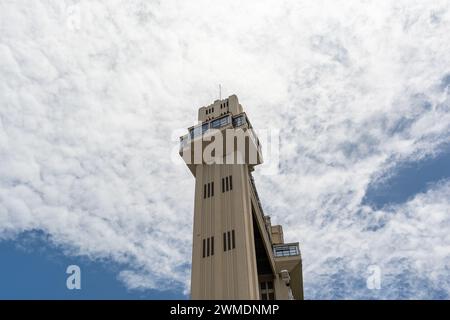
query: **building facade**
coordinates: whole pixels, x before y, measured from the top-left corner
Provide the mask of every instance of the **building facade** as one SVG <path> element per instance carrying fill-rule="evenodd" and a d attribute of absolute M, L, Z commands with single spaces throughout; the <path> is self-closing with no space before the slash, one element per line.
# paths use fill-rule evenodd
<path fill-rule="evenodd" d="M 193 235 L 191 289 L 191 299 L 252 299 L 256 300 L 303 299 L 302 261 L 298 243 L 284 243 L 282 226 L 271 224 L 270 217 L 264 214 L 252 174 L 256 166 L 263 162 L 261 146 L 248 118 L 236 96 L 233 95 L 223 100 L 217 100 L 209 106 L 200 108 L 198 112 L 199 124 L 188 129 L 188 134 L 180 138 L 180 153 L 195 178 L 195 189 Z"/>

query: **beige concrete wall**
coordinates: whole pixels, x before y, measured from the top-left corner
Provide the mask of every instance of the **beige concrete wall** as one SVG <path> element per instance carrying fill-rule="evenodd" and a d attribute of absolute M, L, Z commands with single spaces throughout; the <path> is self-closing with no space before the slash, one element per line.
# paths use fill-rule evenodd
<path fill-rule="evenodd" d="M 283 230 L 281 225 L 274 225 L 276 226 L 271 226 L 271 228 L 272 240 L 273 244 L 282 244 L 284 243 L 284 239 Z"/>
<path fill-rule="evenodd" d="M 225 99 L 215 101 L 211 104 L 205 107 L 199 108 L 198 115 L 198 121 L 202 122 L 207 121 L 218 118 L 223 115 L 229 112 L 233 115 L 236 115 L 243 112 L 243 108 L 239 103 L 238 99 L 236 95 L 232 95 Z"/>
<path fill-rule="evenodd" d="M 194 210 L 194 228 L 191 291 L 192 299 L 259 299 L 259 293 L 257 275 L 249 190 L 248 189 L 248 169 L 246 165 L 198 165 L 196 171 L 196 192 Z M 235 239 L 236 245 L 235 249 L 223 252 L 223 233 L 235 229 Z M 203 239 L 214 236 L 214 255 L 203 259 Z M 222 177 L 233 176 L 233 190 L 222 193 L 221 184 Z M 203 185 L 214 180 L 214 196 L 203 200 Z"/>
<path fill-rule="evenodd" d="M 275 295 L 276 295 L 275 299 L 278 300 L 288 300 L 289 298 L 289 289 L 281 278 L 279 274 L 277 274 L 274 280 Z"/>
<path fill-rule="evenodd" d="M 291 281 L 292 285 L 291 286 L 294 297 L 297 300 L 302 300 L 304 299 L 303 278 L 302 266 L 302 262 L 300 260 L 300 263 L 294 268 L 290 274 L 291 277 Z"/>

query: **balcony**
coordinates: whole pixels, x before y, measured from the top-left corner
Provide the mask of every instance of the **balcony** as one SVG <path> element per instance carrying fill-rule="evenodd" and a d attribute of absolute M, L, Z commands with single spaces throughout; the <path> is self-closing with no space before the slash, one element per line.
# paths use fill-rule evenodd
<path fill-rule="evenodd" d="M 188 145 L 188 143 L 205 134 L 211 129 L 220 129 L 227 126 L 231 124 L 233 120 L 232 119 L 231 115 L 226 115 L 226 116 L 206 122 L 199 125 L 193 127 L 189 129 L 189 134 L 185 135 L 180 138 L 180 152 Z"/>
<path fill-rule="evenodd" d="M 193 174 L 195 169 L 193 165 L 205 163 L 214 163 L 215 153 L 220 159 L 216 163 L 223 163 L 221 159 L 225 159 L 226 164 L 246 164 L 253 166 L 263 163 L 261 144 L 252 127 L 245 113 L 233 116 L 229 113 L 218 118 L 199 124 L 188 129 L 188 133 L 180 138 L 180 146 L 179 153 L 183 158 Z M 214 155 L 207 154 L 203 154 L 204 149 L 214 141 Z M 219 143 L 223 144 L 221 150 Z"/>
<path fill-rule="evenodd" d="M 260 141 L 254 132 L 250 123 L 245 113 L 243 113 L 236 116 L 226 115 L 220 118 L 209 121 L 193 127 L 189 129 L 189 134 L 180 137 L 180 151 L 184 149 L 188 144 L 191 141 L 206 134 L 210 129 L 221 129 L 229 126 L 233 128 L 238 128 L 246 126 L 249 130 L 248 130 L 250 138 L 257 147 L 258 152 L 262 153 Z"/>
<path fill-rule="evenodd" d="M 300 256 L 300 254 L 299 243 L 292 243 L 288 244 L 274 245 L 273 248 L 274 255 L 276 258 L 281 257 L 287 257 Z"/>

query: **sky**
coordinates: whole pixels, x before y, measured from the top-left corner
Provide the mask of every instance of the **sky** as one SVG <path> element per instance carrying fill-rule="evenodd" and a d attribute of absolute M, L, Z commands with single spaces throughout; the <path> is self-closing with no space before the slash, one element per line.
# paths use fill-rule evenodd
<path fill-rule="evenodd" d="M 0 0 L 0 298 L 5 299 L 80 299 L 187 299 L 189 294 L 194 178 L 176 154 L 178 138 L 196 121 L 197 109 L 218 99 L 218 85 L 222 84 L 222 96 L 236 94 L 257 130 L 280 130 L 279 161 L 276 172 L 257 167 L 254 175 L 265 213 L 271 216 L 273 223 L 284 225 L 285 241 L 299 241 L 303 260 L 306 299 L 450 299 L 450 54 L 450 3 L 446 0 L 380 0 L 257 1 L 45 0 Z M 82 287 L 79 291 L 66 289 L 66 267 L 74 264 L 81 267 Z M 373 265 L 381 271 L 381 289 L 371 290 L 365 283 Z"/>

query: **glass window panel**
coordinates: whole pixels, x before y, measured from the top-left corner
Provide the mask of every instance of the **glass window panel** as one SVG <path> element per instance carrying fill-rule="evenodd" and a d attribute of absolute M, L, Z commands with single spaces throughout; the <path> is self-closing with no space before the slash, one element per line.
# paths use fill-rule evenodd
<path fill-rule="evenodd" d="M 224 126 L 230 123 L 230 117 L 228 116 L 218 119 L 211 122 L 211 128 L 219 128 Z"/>
<path fill-rule="evenodd" d="M 234 127 L 238 127 L 244 125 L 246 123 L 245 118 L 245 117 L 246 116 L 243 115 L 233 118 L 233 125 Z"/>
<path fill-rule="evenodd" d="M 206 132 L 209 128 L 209 123 L 205 123 L 205 124 L 200 125 L 191 129 L 190 131 L 190 135 L 191 139 L 193 139 L 201 135 Z"/>

